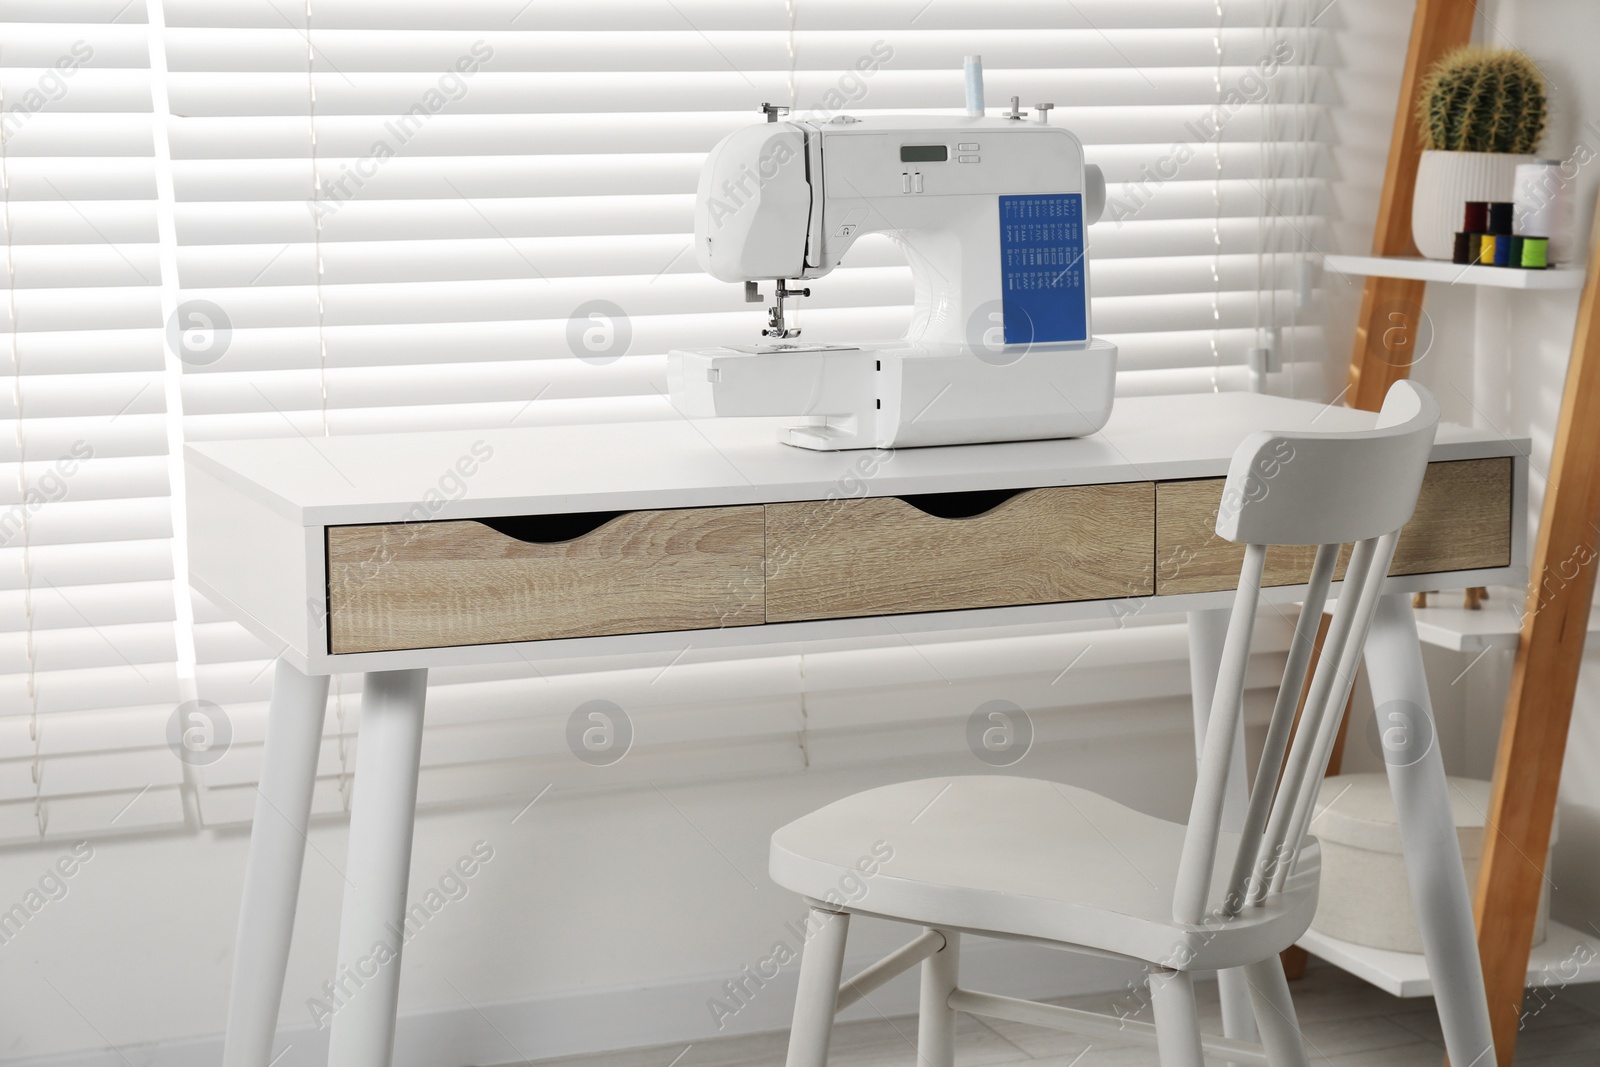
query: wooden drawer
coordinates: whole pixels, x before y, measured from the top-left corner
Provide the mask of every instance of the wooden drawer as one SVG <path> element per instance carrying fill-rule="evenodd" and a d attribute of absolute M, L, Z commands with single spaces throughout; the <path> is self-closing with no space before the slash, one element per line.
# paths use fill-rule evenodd
<path fill-rule="evenodd" d="M 1414 516 L 1403 529 L 1389 573 L 1397 575 L 1467 570 L 1508 566 L 1511 558 L 1513 467 L 1509 456 L 1489 459 L 1435 462 L 1428 467 Z M 1214 530 L 1224 483 L 1223 479 L 1157 483 L 1156 591 L 1162 595 L 1235 589 L 1244 549 L 1216 536 Z M 1263 583 L 1270 586 L 1301 584 L 1308 578 L 1315 547 L 1273 546 L 1268 551 Z M 1342 559 L 1336 576 L 1343 576 Z"/>
<path fill-rule="evenodd" d="M 763 622 L 763 514 L 761 506 L 747 506 L 496 520 L 494 526 L 473 520 L 334 527 L 327 529 L 330 651 L 335 654 L 751 625 Z"/>
<path fill-rule="evenodd" d="M 1034 489 L 1014 494 L 942 494 L 934 497 L 849 499 L 767 505 L 766 619 L 771 622 L 952 610 L 1145 595 L 1151 594 L 1155 507 L 1153 483 L 1138 483 Z"/>

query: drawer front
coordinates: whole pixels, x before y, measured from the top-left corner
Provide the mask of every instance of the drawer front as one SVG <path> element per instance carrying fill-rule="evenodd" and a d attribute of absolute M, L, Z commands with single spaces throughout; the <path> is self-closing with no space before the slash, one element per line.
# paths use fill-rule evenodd
<path fill-rule="evenodd" d="M 776 622 L 965 609 L 1147 595 L 1152 592 L 1155 502 L 1152 482 L 1027 490 L 971 517 L 938 517 L 898 498 L 870 498 L 767 505 L 767 621 Z M 950 494 L 946 503 L 964 494 Z"/>
<path fill-rule="evenodd" d="M 475 521 L 332 527 L 327 530 L 330 651 L 335 654 L 751 625 L 763 622 L 763 511 L 757 506 L 622 513 L 575 537 L 571 527 L 526 518 L 498 523 L 518 535 L 512 536 Z"/>
<path fill-rule="evenodd" d="M 1513 466 L 1509 456 L 1489 459 L 1435 462 L 1428 467 L 1414 515 L 1403 529 L 1389 573 L 1403 575 L 1503 567 L 1511 563 Z M 1157 483 L 1156 590 L 1162 595 L 1235 589 L 1243 559 L 1243 547 L 1216 537 L 1214 530 L 1224 483 L 1222 479 Z M 1297 585 L 1307 581 L 1315 547 L 1271 546 L 1267 554 L 1264 585 Z M 1342 577 L 1345 562 L 1342 558 L 1336 576 Z"/>

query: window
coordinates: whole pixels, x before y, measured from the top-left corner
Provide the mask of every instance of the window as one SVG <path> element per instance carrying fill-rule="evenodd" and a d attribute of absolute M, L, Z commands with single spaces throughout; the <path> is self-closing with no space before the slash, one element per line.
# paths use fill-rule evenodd
<path fill-rule="evenodd" d="M 7 6 L 0 177 L 5 194 L 9 403 L 0 538 L 5 600 L 0 839 L 248 820 L 273 653 L 186 586 L 181 445 L 188 440 L 667 418 L 665 351 L 754 339 L 761 311 L 697 269 L 689 237 L 695 180 L 706 149 L 772 101 L 802 116 L 961 109 L 963 54 L 983 54 L 990 104 L 1054 102 L 1049 121 L 1076 131 L 1109 180 L 1108 214 L 1090 233 L 1097 332 L 1120 342 L 1123 394 L 1249 387 L 1249 350 L 1271 348 L 1284 367 L 1273 389 L 1318 394 L 1323 350 L 1306 258 L 1328 212 L 1319 170 L 1330 134 L 1319 119 L 1320 5 L 1289 0 L 919 0 L 871 5 L 831 0 L 454 0 L 20 0 Z M 646 701 L 665 726 L 637 774 L 743 773 L 810 760 L 795 658 L 751 655 L 682 664 Z M 435 672 L 422 799 L 526 790 L 531 762 L 560 752 L 565 714 L 597 686 L 574 666 L 556 677 L 499 668 Z M 866 237 L 797 310 L 808 340 L 895 337 L 908 322 L 909 272 L 888 240 Z M 344 807 L 353 752 L 356 679 L 336 680 L 317 811 Z M 223 708 L 234 751 L 210 766 L 173 759 L 174 708 L 195 699 Z M 647 684 L 661 665 L 623 663 L 604 688 Z M 1052 662 L 1069 637 L 1015 639 Z"/>

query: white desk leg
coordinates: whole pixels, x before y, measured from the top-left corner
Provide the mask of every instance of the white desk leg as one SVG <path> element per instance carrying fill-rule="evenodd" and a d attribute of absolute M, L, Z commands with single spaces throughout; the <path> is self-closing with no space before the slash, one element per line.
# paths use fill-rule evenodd
<path fill-rule="evenodd" d="M 222 1067 L 265 1067 L 269 1063 L 289 954 L 329 682 L 328 676 L 307 677 L 281 658 L 276 666 L 247 863 L 239 926 L 236 937 Z"/>
<path fill-rule="evenodd" d="M 1231 610 L 1226 608 L 1188 612 L 1191 686 L 1197 759 L 1203 745 Z M 1224 1035 L 1235 1040 L 1253 1042 L 1258 1039 L 1248 982 L 1242 969 L 1218 971 L 1217 977 Z M 1237 831 L 1242 828 L 1248 800 L 1243 733 L 1242 729 L 1236 741 L 1222 820 L 1224 829 Z"/>
<path fill-rule="evenodd" d="M 1408 595 L 1388 595 L 1381 600 L 1365 646 L 1365 660 L 1377 713 L 1387 772 L 1394 796 L 1405 862 L 1448 1055 L 1454 1067 L 1495 1067 L 1496 1059 L 1471 903 L 1454 824 L 1415 622 Z"/>
<path fill-rule="evenodd" d="M 340 929 L 336 983 L 346 998 L 331 1021 L 329 1067 L 389 1067 L 393 1046 L 427 674 L 425 668 L 365 674 Z"/>

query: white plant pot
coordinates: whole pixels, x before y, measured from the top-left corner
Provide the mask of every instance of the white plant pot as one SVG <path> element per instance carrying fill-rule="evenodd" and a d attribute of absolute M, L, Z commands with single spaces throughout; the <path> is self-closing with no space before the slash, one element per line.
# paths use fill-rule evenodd
<path fill-rule="evenodd" d="M 1517 165 L 1534 161 L 1535 156 L 1519 154 L 1425 150 L 1421 156 L 1412 205 L 1412 235 L 1419 251 L 1425 258 L 1448 261 L 1453 257 L 1454 235 L 1463 226 L 1465 205 L 1468 201 L 1512 201 Z"/>

